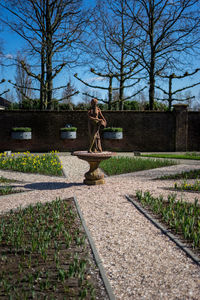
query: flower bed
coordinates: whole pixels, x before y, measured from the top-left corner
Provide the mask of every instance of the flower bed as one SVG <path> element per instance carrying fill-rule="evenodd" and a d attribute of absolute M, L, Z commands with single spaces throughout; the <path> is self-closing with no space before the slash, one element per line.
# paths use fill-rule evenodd
<path fill-rule="evenodd" d="M 93 259 L 92 254 L 79 218 L 72 198 L 63 201 L 58 199 L 50 203 L 42 204 L 38 203 L 34 206 L 30 206 L 25 209 L 20 209 L 14 212 L 12 211 L 0 217 L 0 258 L 1 264 L 0 275 L 1 279 L 0 286 L 0 296 L 7 299 L 96 299 L 107 299 L 106 293 L 99 276 L 99 271 Z"/>

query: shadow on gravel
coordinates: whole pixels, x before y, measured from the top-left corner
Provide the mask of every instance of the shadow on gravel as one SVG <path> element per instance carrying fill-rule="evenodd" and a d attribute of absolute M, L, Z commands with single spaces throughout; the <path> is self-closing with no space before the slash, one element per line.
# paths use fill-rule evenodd
<path fill-rule="evenodd" d="M 72 183 L 56 182 L 37 182 L 39 183 L 35 183 L 24 185 L 24 188 L 30 189 L 41 190 L 51 190 L 60 189 L 69 188 L 73 186 L 81 186 L 84 184 L 82 183 Z"/>

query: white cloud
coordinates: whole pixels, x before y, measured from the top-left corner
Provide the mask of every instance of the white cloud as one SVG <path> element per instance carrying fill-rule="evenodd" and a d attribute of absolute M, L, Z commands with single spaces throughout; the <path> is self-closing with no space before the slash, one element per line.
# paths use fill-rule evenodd
<path fill-rule="evenodd" d="M 5 54 L 4 57 L 8 59 L 13 59 L 15 57 L 11 54 Z"/>
<path fill-rule="evenodd" d="M 103 77 L 98 76 L 100 77 L 92 77 L 87 79 L 87 82 L 98 81 L 103 81 L 106 79 Z"/>

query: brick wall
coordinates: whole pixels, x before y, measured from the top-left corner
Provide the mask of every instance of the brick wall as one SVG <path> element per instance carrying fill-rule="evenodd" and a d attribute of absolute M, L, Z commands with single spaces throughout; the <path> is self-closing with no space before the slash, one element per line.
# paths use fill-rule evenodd
<path fill-rule="evenodd" d="M 200 151 L 200 112 L 189 112 L 188 115 L 188 151 Z"/>
<path fill-rule="evenodd" d="M 172 112 L 155 112 L 147 111 L 143 112 L 129 111 L 107 111 L 103 113 L 107 121 L 107 126 L 123 127 L 123 140 L 116 141 L 106 140 L 102 140 L 103 150 L 122 151 L 184 151 L 188 150 L 193 151 L 200 151 L 200 112 L 187 112 L 187 108 L 179 106 Z M 0 111 L 0 151 L 10 150 L 13 151 L 46 151 L 55 150 L 64 151 L 85 150 L 88 148 L 87 123 L 87 111 L 63 111 L 59 112 L 55 111 Z M 25 141 L 15 140 L 11 139 L 11 127 L 32 127 L 32 139 Z M 62 140 L 60 137 L 60 128 L 65 126 L 65 123 L 77 127 L 77 139 L 73 140 Z"/>

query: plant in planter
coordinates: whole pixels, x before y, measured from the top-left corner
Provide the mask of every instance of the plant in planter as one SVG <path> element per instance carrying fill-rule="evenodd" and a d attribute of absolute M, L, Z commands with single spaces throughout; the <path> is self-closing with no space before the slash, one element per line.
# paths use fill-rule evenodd
<path fill-rule="evenodd" d="M 12 130 L 11 135 L 12 139 L 24 140 L 28 140 L 32 138 L 32 129 L 28 127 L 13 127 Z"/>
<path fill-rule="evenodd" d="M 77 128 L 75 127 L 65 127 L 60 129 L 61 137 L 63 139 L 76 139 Z"/>
<path fill-rule="evenodd" d="M 108 128 L 103 129 L 103 135 L 104 139 L 122 139 L 123 137 L 123 129 L 121 128 L 112 127 L 108 127 Z"/>

